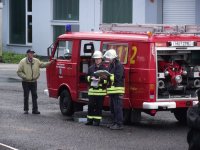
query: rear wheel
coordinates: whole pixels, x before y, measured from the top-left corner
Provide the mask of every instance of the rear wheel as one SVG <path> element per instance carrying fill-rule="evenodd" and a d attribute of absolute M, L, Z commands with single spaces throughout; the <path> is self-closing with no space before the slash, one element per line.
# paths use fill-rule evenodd
<path fill-rule="evenodd" d="M 174 111 L 174 114 L 175 118 L 180 122 L 178 123 L 185 124 L 187 123 L 187 109 L 178 109 Z"/>
<path fill-rule="evenodd" d="M 68 91 L 67 90 L 63 90 L 61 93 L 60 97 L 60 101 L 59 102 L 60 108 L 62 115 L 66 116 L 70 116 L 73 115 L 74 111 L 73 103 L 70 95 Z"/>
<path fill-rule="evenodd" d="M 123 111 L 123 115 L 124 119 L 123 117 L 124 120 L 123 121 L 125 125 L 133 124 L 137 124 L 140 123 L 141 119 L 141 111 L 137 109 L 124 109 Z"/>

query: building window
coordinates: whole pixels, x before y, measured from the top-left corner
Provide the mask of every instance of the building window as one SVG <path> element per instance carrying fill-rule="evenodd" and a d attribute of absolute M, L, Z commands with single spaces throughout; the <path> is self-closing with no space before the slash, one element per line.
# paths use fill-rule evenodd
<path fill-rule="evenodd" d="M 10 44 L 31 44 L 32 42 L 32 0 L 17 0 L 19 1 L 14 0 L 10 0 L 10 8 L 9 6 L 10 14 L 10 20 L 9 24 L 10 36 L 9 34 L 10 40 Z"/>
<path fill-rule="evenodd" d="M 28 17 L 27 22 L 27 34 L 28 40 L 27 38 L 27 43 L 32 43 L 32 15 L 27 15 L 27 19 Z"/>
<path fill-rule="evenodd" d="M 65 26 L 53 26 L 53 40 L 55 41 L 58 36 L 65 33 Z"/>
<path fill-rule="evenodd" d="M 27 5 L 28 9 L 27 10 L 28 12 L 32 12 L 32 0 L 28 0 Z"/>
<path fill-rule="evenodd" d="M 32 0 L 26 0 L 26 35 L 27 39 L 26 37 L 26 42 L 27 44 L 31 44 L 32 42 Z"/>
<path fill-rule="evenodd" d="M 25 44 L 26 42 L 26 34 L 25 25 L 26 27 L 25 12 L 26 12 L 25 9 L 26 8 L 25 4 L 25 0 L 10 0 L 10 32 L 10 43 L 13 44 Z"/>
<path fill-rule="evenodd" d="M 103 23 L 132 23 L 132 1 L 134 0 L 103 0 Z"/>
<path fill-rule="evenodd" d="M 53 19 L 56 20 L 79 20 L 79 0 L 53 0 Z"/>

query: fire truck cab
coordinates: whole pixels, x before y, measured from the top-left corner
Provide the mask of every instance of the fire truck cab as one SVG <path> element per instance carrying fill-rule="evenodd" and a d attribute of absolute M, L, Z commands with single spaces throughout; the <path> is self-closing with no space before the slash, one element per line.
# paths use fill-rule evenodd
<path fill-rule="evenodd" d="M 70 32 L 70 26 L 66 26 L 66 33 L 58 37 L 56 41 L 48 49 L 48 53 L 51 59 L 57 60 L 48 67 L 46 72 L 49 97 L 59 98 L 60 111 L 64 115 L 71 115 L 76 111 L 82 110 L 82 107 L 87 104 L 88 100 L 87 89 L 88 91 L 88 85 L 86 78 L 89 66 L 93 63 L 92 56 L 95 50 L 99 50 L 104 53 L 111 48 L 116 50 L 120 61 L 124 65 L 125 77 L 125 93 L 123 97 L 124 119 L 125 122 L 138 122 L 141 117 L 141 111 L 154 116 L 157 111 L 169 111 L 173 112 L 177 120 L 182 123 L 186 123 L 186 116 L 187 108 L 197 103 L 196 91 L 200 86 L 200 26 L 190 25 L 144 25 L 122 24 L 102 24 L 100 27 L 101 32 Z M 104 102 L 104 109 L 109 110 L 109 97 L 106 95 Z"/>

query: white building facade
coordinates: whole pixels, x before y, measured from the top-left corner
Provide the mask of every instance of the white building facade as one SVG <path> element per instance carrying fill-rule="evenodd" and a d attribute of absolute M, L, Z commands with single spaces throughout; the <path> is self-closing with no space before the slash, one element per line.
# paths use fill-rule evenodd
<path fill-rule="evenodd" d="M 104 23 L 135 23 L 142 24 L 146 23 L 173 24 L 200 24 L 200 0 L 3 0 L 3 49 L 5 50 L 14 51 L 18 53 L 24 53 L 29 48 L 34 49 L 38 55 L 47 56 L 47 47 L 52 44 L 58 35 L 64 33 L 65 25 L 70 23 L 72 26 L 72 31 L 99 31 L 99 24 Z"/>

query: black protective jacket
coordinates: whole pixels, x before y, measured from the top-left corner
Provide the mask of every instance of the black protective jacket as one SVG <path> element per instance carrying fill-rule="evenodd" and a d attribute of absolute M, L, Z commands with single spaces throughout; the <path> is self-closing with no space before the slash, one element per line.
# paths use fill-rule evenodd
<path fill-rule="evenodd" d="M 120 61 L 117 59 L 115 59 L 114 62 L 113 61 L 111 65 L 110 63 L 109 69 L 108 71 L 112 74 L 114 74 L 114 81 L 113 86 L 118 87 L 124 87 L 124 68 Z"/>
<path fill-rule="evenodd" d="M 89 78 L 88 82 L 91 82 L 90 77 L 94 76 L 94 77 L 98 78 L 98 76 L 95 76 L 94 73 L 95 71 L 100 70 L 107 70 L 106 66 L 105 66 L 102 62 L 98 68 L 95 63 L 94 65 L 93 63 L 93 65 L 89 67 L 88 72 L 88 80 Z M 103 81 L 101 78 L 100 83 L 102 83 L 102 86 L 100 88 L 106 89 L 106 84 L 104 83 L 104 79 Z"/>
<path fill-rule="evenodd" d="M 198 104 L 188 109 L 187 114 L 187 123 L 190 128 L 189 133 L 188 131 L 187 139 L 189 146 L 189 150 L 200 150 L 200 105 L 198 102 Z"/>
<path fill-rule="evenodd" d="M 124 82 L 124 68 L 123 66 L 118 59 L 116 59 L 109 65 L 109 69 L 108 71 L 112 74 L 109 78 L 108 81 L 107 90 L 107 94 L 123 94 L 125 93 Z"/>

